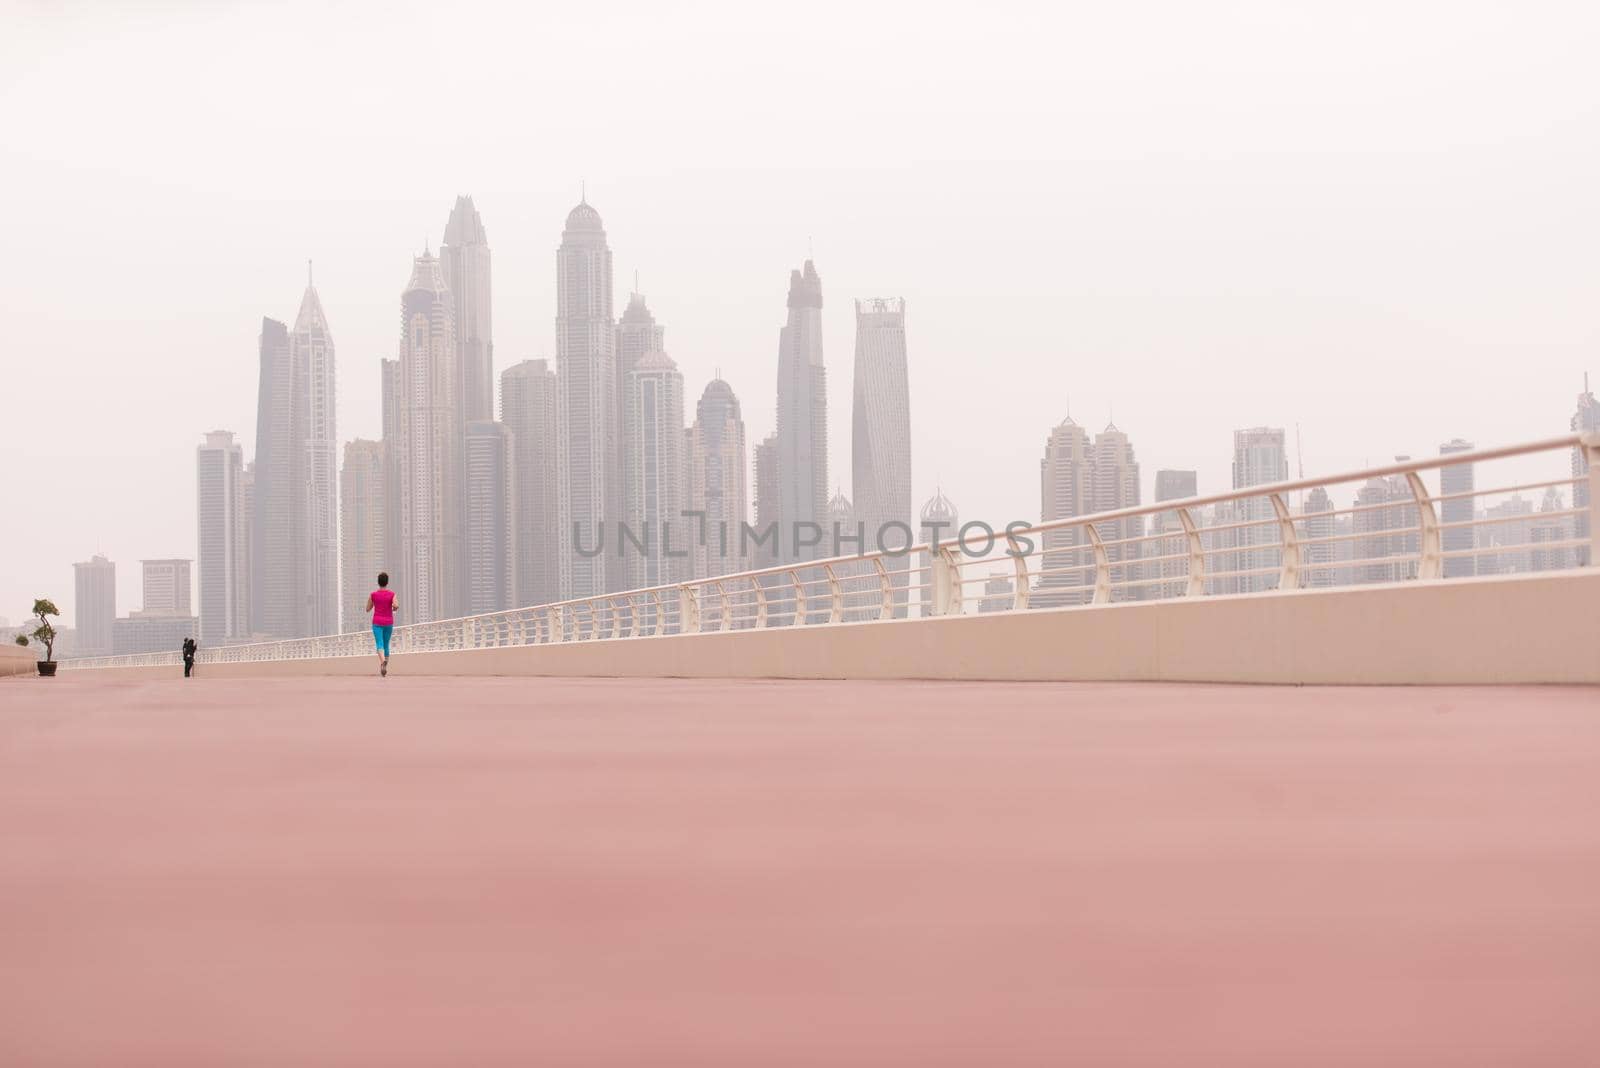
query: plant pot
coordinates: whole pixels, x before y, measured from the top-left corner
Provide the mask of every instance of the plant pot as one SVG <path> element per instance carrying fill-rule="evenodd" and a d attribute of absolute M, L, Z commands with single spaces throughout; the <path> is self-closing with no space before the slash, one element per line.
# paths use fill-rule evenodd
<path fill-rule="evenodd" d="M 36 661 L 39 676 L 45 677 L 52 677 L 56 675 L 57 662 L 51 661 Z"/>

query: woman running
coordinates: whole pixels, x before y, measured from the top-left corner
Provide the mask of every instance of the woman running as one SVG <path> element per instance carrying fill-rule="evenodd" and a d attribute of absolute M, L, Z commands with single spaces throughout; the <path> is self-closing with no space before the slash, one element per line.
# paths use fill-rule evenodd
<path fill-rule="evenodd" d="M 380 662 L 380 676 L 386 676 L 394 619 L 394 610 L 396 606 L 396 594 L 387 588 L 389 577 L 385 571 L 377 576 L 378 588 L 370 593 L 365 609 L 372 613 L 372 628 L 376 647 Z"/>

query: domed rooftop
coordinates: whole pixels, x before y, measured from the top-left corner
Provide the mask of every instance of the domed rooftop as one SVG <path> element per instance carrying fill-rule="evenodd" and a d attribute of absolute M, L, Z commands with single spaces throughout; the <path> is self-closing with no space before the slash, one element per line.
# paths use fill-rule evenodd
<path fill-rule="evenodd" d="M 941 492 L 940 488 L 923 506 L 920 512 L 920 518 L 923 524 L 931 523 L 954 524 L 958 517 L 957 509 L 953 502 Z"/>
<path fill-rule="evenodd" d="M 572 209 L 567 217 L 565 227 L 568 231 L 603 231 L 603 224 L 601 218 L 595 209 L 584 201 Z"/>

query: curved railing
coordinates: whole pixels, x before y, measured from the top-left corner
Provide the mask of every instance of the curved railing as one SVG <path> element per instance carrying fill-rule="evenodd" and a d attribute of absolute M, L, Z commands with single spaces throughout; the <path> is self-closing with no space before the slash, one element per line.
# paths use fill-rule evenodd
<path fill-rule="evenodd" d="M 1035 524 L 1016 523 L 997 531 L 979 522 L 964 525 L 958 536 L 892 553 L 880 551 L 772 566 L 634 590 L 395 628 L 394 652 L 445 651 L 939 616 L 1354 585 L 1591 565 L 1600 558 L 1600 434 L 1574 434 L 1520 445 L 1464 452 Z M 203 649 L 200 664 L 372 655 L 371 636 L 363 632 Z M 1424 475 L 1550 454 L 1568 462 L 1576 476 L 1526 478 L 1480 488 L 1429 488 Z M 177 665 L 178 652 L 64 660 L 71 669 Z M 1308 506 L 1304 494 L 1359 483 L 1355 504 L 1341 508 Z M 1552 490 L 1558 494 L 1536 510 L 1514 494 Z M 1484 508 L 1490 498 L 1510 499 Z"/>

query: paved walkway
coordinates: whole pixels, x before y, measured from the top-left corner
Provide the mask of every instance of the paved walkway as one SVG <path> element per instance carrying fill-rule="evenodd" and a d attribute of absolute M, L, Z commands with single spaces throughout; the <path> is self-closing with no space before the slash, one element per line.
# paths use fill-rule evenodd
<path fill-rule="evenodd" d="M 1127 685 L 372 679 L 116 684 L 65 675 L 56 680 L 0 680 L 0 1066 L 602 1065 L 633 1066 L 1387 1065 L 1574 1065 L 1600 1063 L 1600 698 L 1595 689 L 1300 689 Z"/>

